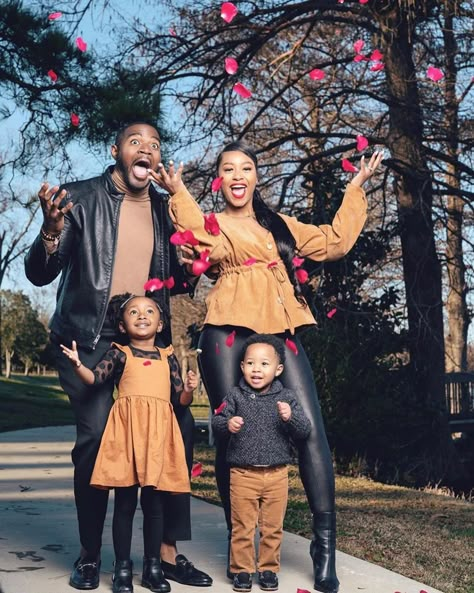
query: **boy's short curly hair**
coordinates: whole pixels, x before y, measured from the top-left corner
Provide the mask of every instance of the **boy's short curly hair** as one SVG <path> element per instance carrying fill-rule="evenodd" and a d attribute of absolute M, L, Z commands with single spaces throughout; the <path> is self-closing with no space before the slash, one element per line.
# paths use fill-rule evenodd
<path fill-rule="evenodd" d="M 272 334 L 260 334 L 256 333 L 247 338 L 242 348 L 241 357 L 242 361 L 244 359 L 248 347 L 253 344 L 267 344 L 273 347 L 278 357 L 281 364 L 284 364 L 285 360 L 285 347 L 284 343 L 281 339 L 276 336 Z"/>
<path fill-rule="evenodd" d="M 169 321 L 169 316 L 168 312 L 163 310 L 162 306 L 158 302 L 156 296 L 154 298 L 154 292 L 147 291 L 144 295 L 135 295 L 131 293 L 124 293 L 113 296 L 110 300 L 107 312 L 108 318 L 118 332 L 120 322 L 123 321 L 123 315 L 126 303 L 132 299 L 139 296 L 143 296 L 155 302 L 157 307 L 160 312 L 161 319 L 164 328 Z"/>

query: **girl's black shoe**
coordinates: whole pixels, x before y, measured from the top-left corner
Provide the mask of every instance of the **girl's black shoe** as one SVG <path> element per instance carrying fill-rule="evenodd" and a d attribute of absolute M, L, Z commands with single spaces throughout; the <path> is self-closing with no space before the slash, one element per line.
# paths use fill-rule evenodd
<path fill-rule="evenodd" d="M 114 566 L 114 572 L 112 578 L 112 593 L 133 593 L 133 565 L 131 560 L 121 560 L 119 561 L 115 561 Z"/>
<path fill-rule="evenodd" d="M 143 559 L 142 586 L 147 588 L 154 592 L 163 593 L 168 593 L 171 591 L 171 587 L 169 583 L 165 578 L 161 565 L 161 562 L 159 558 L 150 558 L 144 557 Z"/>

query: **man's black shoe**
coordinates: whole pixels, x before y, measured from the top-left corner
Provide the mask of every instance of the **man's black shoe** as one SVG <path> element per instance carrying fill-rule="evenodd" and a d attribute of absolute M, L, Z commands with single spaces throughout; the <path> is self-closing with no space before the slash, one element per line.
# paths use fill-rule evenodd
<path fill-rule="evenodd" d="M 278 578 L 275 572 L 268 570 L 259 573 L 259 585 L 261 590 L 266 591 L 276 591 L 278 588 Z"/>
<path fill-rule="evenodd" d="M 191 586 L 204 587 L 211 586 L 213 582 L 212 578 L 205 573 L 195 568 L 192 562 L 190 562 L 183 554 L 178 554 L 176 557 L 176 565 L 162 561 L 161 560 L 161 565 L 165 578 L 175 581 L 179 583 Z"/>
<path fill-rule="evenodd" d="M 79 558 L 74 564 L 69 583 L 71 587 L 82 590 L 90 590 L 98 588 L 99 584 L 100 561 L 93 560 L 88 558 Z"/>
<path fill-rule="evenodd" d="M 252 578 L 249 572 L 240 572 L 234 576 L 233 583 L 233 590 L 239 592 L 250 592 L 252 588 Z"/>

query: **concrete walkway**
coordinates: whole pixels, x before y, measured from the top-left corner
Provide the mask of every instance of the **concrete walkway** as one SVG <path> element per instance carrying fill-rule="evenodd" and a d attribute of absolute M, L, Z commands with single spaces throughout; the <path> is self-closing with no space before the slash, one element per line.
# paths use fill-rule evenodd
<path fill-rule="evenodd" d="M 74 427 L 52 427 L 0 433 L 0 586 L 4 593 L 69 593 L 74 590 L 68 586 L 70 571 L 79 551 L 75 510 L 72 489 L 72 468 L 70 453 L 74 438 Z M 193 542 L 182 542 L 178 549 L 214 578 L 214 586 L 204 589 L 191 588 L 171 582 L 173 593 L 208 591 L 212 593 L 229 593 L 233 590 L 225 576 L 226 556 L 226 532 L 222 509 L 193 498 L 192 505 L 193 527 Z M 342 553 L 337 553 L 338 575 L 341 582 L 340 593 L 421 593 L 442 593 L 436 590 L 392 572 Z M 280 593 L 295 593 L 299 590 L 313 592 L 308 540 L 285 532 L 282 554 L 282 569 L 280 575 Z M 111 537 L 111 503 L 104 533 L 101 582 L 98 593 L 111 592 L 110 580 L 113 557 Z M 139 585 L 142 560 L 141 517 L 137 511 L 132 549 L 132 558 L 135 564 L 135 593 L 148 591 Z M 254 585 L 254 590 L 259 591 L 258 585 Z"/>

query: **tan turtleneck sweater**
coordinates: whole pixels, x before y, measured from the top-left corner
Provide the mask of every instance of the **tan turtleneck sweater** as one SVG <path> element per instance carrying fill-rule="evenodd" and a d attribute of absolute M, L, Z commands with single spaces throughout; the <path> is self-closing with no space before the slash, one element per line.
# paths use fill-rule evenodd
<path fill-rule="evenodd" d="M 131 194 L 119 175 L 114 169 L 112 176 L 114 184 L 119 191 L 125 194 L 120 213 L 117 241 L 110 296 L 127 292 L 134 294 L 141 295 L 145 293 L 144 284 L 148 279 L 154 244 L 153 222 L 149 192 L 149 187 L 144 188 L 142 192 Z"/>

